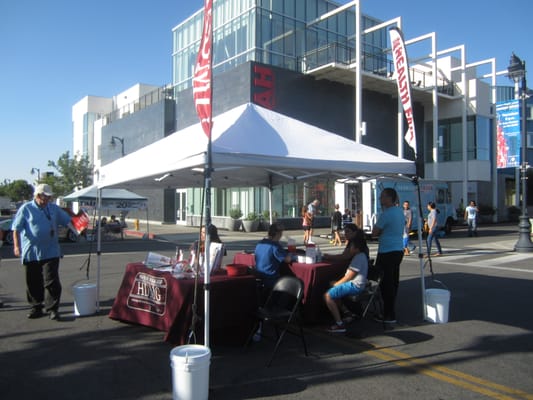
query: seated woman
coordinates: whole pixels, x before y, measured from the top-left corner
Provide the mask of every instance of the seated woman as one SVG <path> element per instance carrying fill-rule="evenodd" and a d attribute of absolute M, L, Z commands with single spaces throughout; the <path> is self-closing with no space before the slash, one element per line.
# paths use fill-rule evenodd
<path fill-rule="evenodd" d="M 344 276 L 333 284 L 333 287 L 325 293 L 324 298 L 327 306 L 336 323 L 328 329 L 328 332 L 337 333 L 341 333 L 346 332 L 345 324 L 342 319 L 340 310 L 341 306 L 341 302 L 343 297 L 356 295 L 365 289 L 367 283 L 368 265 L 369 261 L 368 257 L 369 251 L 366 241 L 364 231 L 358 228 L 355 232 L 351 241 L 352 245 L 355 250 L 355 254 L 350 263 Z"/>
<path fill-rule="evenodd" d="M 269 228 L 268 233 L 268 237 L 261 240 L 255 247 L 255 259 L 257 275 L 262 279 L 265 288 L 272 288 L 277 280 L 280 276 L 280 268 L 282 263 L 291 263 L 291 254 L 284 249 L 279 242 L 283 234 L 283 227 L 278 223 L 273 223 Z"/>
<path fill-rule="evenodd" d="M 193 243 L 190 248 L 191 256 L 191 263 L 194 263 L 195 260 L 202 255 L 201 258 L 203 261 L 203 255 L 205 251 L 206 231 L 205 226 L 202 226 L 200 230 L 200 238 Z M 210 243 L 216 243 L 223 244 L 218 233 L 218 230 L 216 226 L 211 223 L 208 227 L 207 231 L 209 235 Z M 218 269 L 219 265 L 222 261 L 222 257 L 219 257 L 217 261 L 217 265 L 211 265 L 212 270 Z M 226 251 L 225 246 L 222 246 L 223 250 L 223 256 L 227 255 Z M 213 254 L 211 254 L 212 260 L 213 261 Z"/>
<path fill-rule="evenodd" d="M 344 228 L 344 233 L 346 240 L 346 246 L 341 254 L 323 254 L 323 260 L 334 262 L 343 262 L 348 263 L 355 255 L 357 250 L 354 246 L 353 239 L 356 233 L 359 229 L 356 225 L 352 223 L 347 223 Z"/>

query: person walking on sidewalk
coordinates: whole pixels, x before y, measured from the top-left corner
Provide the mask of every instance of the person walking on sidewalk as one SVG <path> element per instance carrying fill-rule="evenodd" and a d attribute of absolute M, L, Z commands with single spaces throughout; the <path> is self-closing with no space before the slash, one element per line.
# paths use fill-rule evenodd
<path fill-rule="evenodd" d="M 409 256 L 411 253 L 409 239 L 412 223 L 412 210 L 410 209 L 410 205 L 409 201 L 403 201 L 403 210 L 405 221 L 403 237 L 404 255 Z"/>
<path fill-rule="evenodd" d="M 378 250 L 375 267 L 384 272 L 380 285 L 384 306 L 384 315 L 377 319 L 386 323 L 396 323 L 395 304 L 399 285 L 400 265 L 403 259 L 404 252 L 403 241 L 404 224 L 405 218 L 402 210 L 398 204 L 398 193 L 392 188 L 386 188 L 381 192 L 380 199 L 382 210 L 372 231 L 372 236 L 379 237 Z"/>
<path fill-rule="evenodd" d="M 477 218 L 479 211 L 475 201 L 471 200 L 469 204 L 466 208 L 464 214 L 464 219 L 468 225 L 468 237 L 477 236 Z"/>
<path fill-rule="evenodd" d="M 340 208 L 339 204 L 335 204 L 335 210 L 332 214 L 331 218 L 331 222 L 332 240 L 329 242 L 335 246 L 341 246 L 342 242 L 340 236 L 340 232 L 342 228 L 342 215 L 338 208 Z"/>
<path fill-rule="evenodd" d="M 429 202 L 427 206 L 429 212 L 427 220 L 428 227 L 427 246 L 427 256 L 429 257 L 431 253 L 433 239 L 434 240 L 437 248 L 437 253 L 434 254 L 434 256 L 442 256 L 442 250 L 440 242 L 438 236 L 438 228 L 437 215 L 438 211 L 434 202 Z"/>
<path fill-rule="evenodd" d="M 32 308 L 27 317 L 33 319 L 43 316 L 43 302 L 51 320 L 60 320 L 58 311 L 62 289 L 59 274 L 59 262 L 61 254 L 58 238 L 58 225 L 68 226 L 72 224 L 70 215 L 57 205 L 50 202 L 53 194 L 49 184 L 39 184 L 34 190 L 34 199 L 22 205 L 16 214 L 12 224 L 14 243 L 14 255 L 20 257 L 25 269 L 27 299 Z"/>

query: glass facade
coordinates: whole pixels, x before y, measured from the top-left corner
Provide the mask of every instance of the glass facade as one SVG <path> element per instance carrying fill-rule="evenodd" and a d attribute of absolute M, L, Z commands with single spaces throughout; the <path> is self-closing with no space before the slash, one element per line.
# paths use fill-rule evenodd
<path fill-rule="evenodd" d="M 336 3 L 325 0 L 219 0 L 214 2 L 214 33 L 213 68 L 215 74 L 228 70 L 248 61 L 255 61 L 296 71 L 308 70 L 334 61 L 349 64 L 355 62 L 355 14 L 352 8 L 306 28 L 307 23 L 328 12 L 339 7 Z M 173 30 L 173 84 L 176 92 L 190 87 L 203 24 L 203 12 L 200 10 Z M 387 47 L 387 30 L 383 29 L 364 36 L 363 59 L 365 70 L 386 74 L 389 63 L 383 49 Z M 362 16 L 362 29 L 375 25 L 381 21 L 367 16 Z"/>
<path fill-rule="evenodd" d="M 437 162 L 463 161 L 462 118 L 453 118 L 439 121 L 438 130 L 438 143 Z M 467 118 L 467 150 L 468 160 L 490 160 L 490 155 L 491 141 L 490 134 L 492 131 L 492 122 L 490 118 L 478 116 L 471 116 Z M 425 153 L 426 157 L 431 157 L 433 144 L 432 137 L 432 121 L 426 122 Z M 426 163 L 436 162 L 432 159 L 425 159 Z"/>

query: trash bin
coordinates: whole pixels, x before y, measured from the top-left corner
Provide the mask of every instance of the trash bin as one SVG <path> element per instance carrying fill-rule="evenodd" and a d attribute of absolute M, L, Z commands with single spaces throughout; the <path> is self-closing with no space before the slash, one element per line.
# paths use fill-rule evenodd
<path fill-rule="evenodd" d="M 173 400 L 207 400 L 209 387 L 209 371 L 211 352 L 208 347 L 201 345 L 182 345 L 171 350 L 170 355 L 172 371 L 173 395 Z"/>
<path fill-rule="evenodd" d="M 96 294 L 97 292 L 96 288 L 96 284 L 88 283 L 78 284 L 73 287 L 74 303 L 74 314 L 78 316 L 93 315 L 96 311 Z"/>
<path fill-rule="evenodd" d="M 432 322 L 437 323 L 448 323 L 449 306 L 450 296 L 450 291 L 443 289 L 430 288 L 425 290 L 426 298 L 426 309 L 427 319 Z"/>

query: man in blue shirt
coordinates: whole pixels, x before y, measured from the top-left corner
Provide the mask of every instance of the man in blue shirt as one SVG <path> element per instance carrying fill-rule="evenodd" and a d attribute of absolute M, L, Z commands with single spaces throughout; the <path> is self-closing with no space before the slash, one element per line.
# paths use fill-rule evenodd
<path fill-rule="evenodd" d="M 59 320 L 58 310 L 62 288 L 59 277 L 59 260 L 61 253 L 58 238 L 58 225 L 68 226 L 71 221 L 70 215 L 61 208 L 50 201 L 53 194 L 49 185 L 39 183 L 34 192 L 34 199 L 24 204 L 17 212 L 12 224 L 14 243 L 14 255 L 20 257 L 25 269 L 27 299 L 32 308 L 27 317 L 33 319 L 43 316 L 43 301 L 51 319 Z"/>
<path fill-rule="evenodd" d="M 284 249 L 282 247 L 279 242 L 283 234 L 283 227 L 277 223 L 273 223 L 269 228 L 268 233 L 268 237 L 263 239 L 256 245 L 255 252 L 255 256 L 256 268 L 258 275 L 262 278 L 264 286 L 267 288 L 272 288 L 277 280 L 280 276 L 280 267 L 283 262 L 288 263 L 291 261 L 291 254 Z"/>
<path fill-rule="evenodd" d="M 383 277 L 380 285 L 384 306 L 384 314 L 380 319 L 387 323 L 396 323 L 395 306 L 396 297 L 399 285 L 400 265 L 404 256 L 403 237 L 405 218 L 402 210 L 398 205 L 399 199 L 396 191 L 391 188 L 384 188 L 380 196 L 380 200 L 382 211 L 372 231 L 372 236 L 379 236 L 378 250 L 376 260 L 376 267 L 383 271 Z"/>

